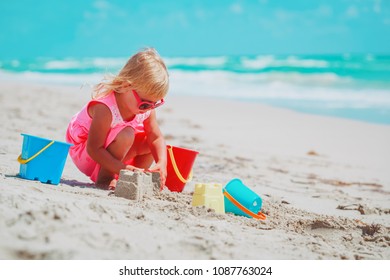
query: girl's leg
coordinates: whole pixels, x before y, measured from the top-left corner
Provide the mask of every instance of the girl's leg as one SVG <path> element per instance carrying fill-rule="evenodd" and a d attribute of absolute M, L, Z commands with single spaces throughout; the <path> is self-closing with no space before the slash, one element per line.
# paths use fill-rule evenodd
<path fill-rule="evenodd" d="M 135 135 L 134 131 L 131 127 L 127 127 L 120 131 L 111 144 L 107 148 L 107 150 L 112 156 L 121 161 L 123 161 L 125 157 L 131 149 L 134 143 Z M 97 178 L 96 185 L 99 187 L 105 187 L 109 186 L 114 178 L 114 174 L 107 170 L 101 167 Z"/>
<path fill-rule="evenodd" d="M 154 160 L 154 159 L 144 133 L 138 133 L 140 134 L 136 134 L 135 138 L 134 143 L 130 149 L 125 157 L 124 161 L 128 161 L 132 159 L 133 160 L 132 165 L 136 167 L 145 169 L 149 169 L 152 164 Z"/>

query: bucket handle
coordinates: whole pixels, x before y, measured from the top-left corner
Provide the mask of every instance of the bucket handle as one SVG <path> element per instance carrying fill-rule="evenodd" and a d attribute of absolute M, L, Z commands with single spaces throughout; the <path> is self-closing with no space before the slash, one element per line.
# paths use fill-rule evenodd
<path fill-rule="evenodd" d="M 191 170 L 189 175 L 187 179 L 184 178 L 181 174 L 177 166 L 174 156 L 173 152 L 173 148 L 171 145 L 167 145 L 169 156 L 171 160 L 172 165 L 175 172 L 180 181 L 185 184 L 186 183 L 191 181 L 192 179 L 192 170 Z"/>
<path fill-rule="evenodd" d="M 251 211 L 248 209 L 234 198 L 224 189 L 223 192 L 224 196 L 229 200 L 237 207 L 242 211 L 252 217 L 256 219 L 262 220 L 266 220 L 266 215 L 260 212 L 260 211 L 256 214 Z"/>
<path fill-rule="evenodd" d="M 21 155 L 21 153 L 17 159 L 17 161 L 21 164 L 27 164 L 27 163 L 35 158 L 43 152 L 53 144 L 54 144 L 55 141 L 52 141 L 44 147 L 35 154 L 29 158 L 27 159 L 22 159 Z"/>

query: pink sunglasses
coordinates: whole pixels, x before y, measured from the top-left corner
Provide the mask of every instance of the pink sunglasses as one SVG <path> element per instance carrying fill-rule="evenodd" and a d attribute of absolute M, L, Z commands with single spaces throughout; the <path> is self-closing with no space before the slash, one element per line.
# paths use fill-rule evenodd
<path fill-rule="evenodd" d="M 141 110 L 149 110 L 154 109 L 164 104 L 165 103 L 164 99 L 162 99 L 156 102 L 152 102 L 144 100 L 141 99 L 138 94 L 135 90 L 132 90 L 133 93 L 137 101 L 137 107 Z"/>

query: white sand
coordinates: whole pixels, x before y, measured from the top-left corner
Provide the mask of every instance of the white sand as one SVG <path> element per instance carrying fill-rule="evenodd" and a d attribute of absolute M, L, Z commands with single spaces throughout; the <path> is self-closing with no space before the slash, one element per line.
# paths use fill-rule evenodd
<path fill-rule="evenodd" d="M 0 259 L 390 259 L 390 126 L 379 125 L 303 114 L 256 104 L 188 97 L 170 96 L 166 105 L 157 110 L 161 126 L 169 144 L 195 149 L 200 152 L 194 167 L 194 181 L 187 185 L 183 193 L 171 193 L 165 190 L 157 196 L 147 198 L 139 203 L 114 196 L 112 192 L 92 188 L 89 179 L 79 172 L 68 157 L 60 185 L 55 186 L 18 178 L 19 165 L 16 159 L 21 150 L 22 132 L 63 141 L 67 124 L 72 115 L 81 108 L 90 97 L 89 88 L 7 83 L 2 82 L 0 89 L 1 119 L 0 164 Z M 269 216 L 265 222 L 238 216 L 218 214 L 203 207 L 192 208 L 191 200 L 195 182 L 218 182 L 225 184 L 237 176 L 263 198 L 263 211 Z"/>

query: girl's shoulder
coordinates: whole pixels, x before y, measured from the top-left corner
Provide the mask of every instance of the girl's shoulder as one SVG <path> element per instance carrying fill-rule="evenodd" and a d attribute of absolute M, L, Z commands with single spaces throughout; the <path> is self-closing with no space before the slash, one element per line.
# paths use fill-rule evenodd
<path fill-rule="evenodd" d="M 115 93 L 112 91 L 108 93 L 108 94 L 94 98 L 89 102 L 93 102 L 94 101 L 106 104 L 111 105 L 114 103 L 116 103 L 115 98 Z"/>
<path fill-rule="evenodd" d="M 96 98 L 93 99 L 88 102 L 86 106 L 86 111 L 89 117 L 92 118 L 95 113 L 107 115 L 111 115 L 111 107 L 115 104 L 113 99 L 113 95 L 112 94 L 108 94 L 108 95 Z"/>

